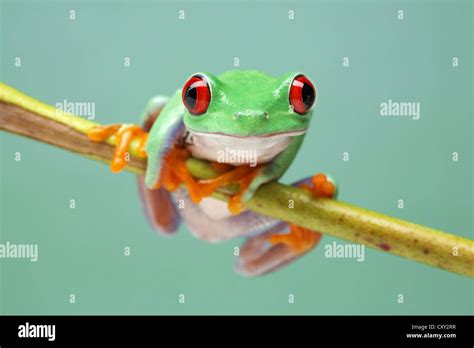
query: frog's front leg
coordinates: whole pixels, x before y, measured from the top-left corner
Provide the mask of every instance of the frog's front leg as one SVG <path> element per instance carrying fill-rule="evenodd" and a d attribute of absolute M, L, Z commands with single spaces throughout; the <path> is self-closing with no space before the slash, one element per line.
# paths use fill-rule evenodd
<path fill-rule="evenodd" d="M 267 231 L 255 237 L 249 238 L 241 248 L 237 266 L 237 271 L 248 276 L 252 276 L 259 275 L 273 271 L 295 260 L 311 250 L 318 244 L 322 237 L 321 233 L 299 226 L 282 222 Z M 311 192 L 316 198 L 333 198 L 336 194 L 336 187 L 333 181 L 324 174 L 318 174 L 310 178 L 305 179 L 293 185 Z"/>
<path fill-rule="evenodd" d="M 319 241 L 321 237 L 320 233 L 303 227 L 292 224 L 290 224 L 290 229 L 289 233 L 275 234 L 269 237 L 269 242 L 272 244 L 284 244 L 288 246 L 296 253 L 303 253 L 313 248 Z M 325 175 L 320 173 L 312 177 L 310 183 L 299 183 L 297 186 L 312 193 L 315 198 L 333 198 L 336 193 L 336 185 Z"/>
<path fill-rule="evenodd" d="M 89 130 L 88 135 L 89 139 L 99 142 L 102 142 L 112 135 L 116 135 L 116 144 L 114 154 L 111 165 L 111 172 L 119 172 L 125 168 L 127 160 L 126 159 L 129 146 L 131 142 L 136 138 L 139 142 L 139 153 L 140 157 L 146 157 L 146 153 L 145 148 L 148 135 L 140 126 L 132 124 L 114 124 L 116 125 L 98 126 L 94 127 Z"/>
<path fill-rule="evenodd" d="M 206 180 L 200 180 L 199 185 L 202 192 L 205 196 L 209 196 L 218 188 L 230 184 L 238 184 L 239 188 L 237 192 L 230 197 L 228 204 L 229 211 L 234 214 L 238 214 L 242 212 L 243 208 L 242 201 L 242 197 L 247 191 L 252 182 L 258 177 L 264 167 L 260 166 L 252 167 L 248 165 L 243 165 L 234 167 L 215 178 Z"/>
<path fill-rule="evenodd" d="M 189 172 L 186 166 L 186 161 L 191 155 L 189 151 L 186 148 L 176 145 L 165 155 L 159 179 L 155 187 L 156 188 L 164 187 L 170 192 L 176 191 L 181 183 L 187 188 L 191 200 L 195 203 L 199 203 L 203 197 L 210 195 L 203 192 L 202 188 Z"/>

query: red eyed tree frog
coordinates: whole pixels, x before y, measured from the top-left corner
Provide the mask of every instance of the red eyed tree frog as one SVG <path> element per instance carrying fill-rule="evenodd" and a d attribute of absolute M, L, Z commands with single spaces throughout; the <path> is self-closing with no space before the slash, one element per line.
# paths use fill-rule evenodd
<path fill-rule="evenodd" d="M 89 138 L 95 141 L 103 141 L 112 134 L 118 138 L 111 170 L 117 173 L 126 166 L 125 156 L 130 142 L 135 138 L 140 139 L 142 155 L 148 157 L 146 176 L 137 178 L 144 208 L 153 227 L 165 233 L 175 232 L 182 218 L 194 236 L 212 242 L 216 242 L 243 236 L 247 239 L 240 249 L 236 267 L 237 271 L 248 276 L 267 273 L 287 264 L 314 248 L 321 238 L 321 233 L 284 222 L 243 209 L 243 202 L 250 200 L 260 185 L 279 178 L 284 174 L 298 152 L 312 118 L 312 107 L 316 99 L 316 91 L 312 83 L 305 75 L 298 73 L 288 73 L 276 79 L 260 72 L 233 70 L 217 76 L 207 73 L 196 73 L 189 78 L 183 87 L 170 98 L 159 96 L 151 99 L 143 113 L 144 123 L 142 128 L 136 125 L 114 125 L 93 127 L 89 133 Z M 318 174 L 293 184 L 313 193 L 317 197 L 335 197 L 336 187 L 333 181 L 324 174 Z M 184 162 L 190 156 L 207 160 L 221 173 L 216 179 L 198 180 L 189 173 Z M 226 203 L 209 196 L 218 188 L 232 183 L 239 183 L 239 191 Z"/>

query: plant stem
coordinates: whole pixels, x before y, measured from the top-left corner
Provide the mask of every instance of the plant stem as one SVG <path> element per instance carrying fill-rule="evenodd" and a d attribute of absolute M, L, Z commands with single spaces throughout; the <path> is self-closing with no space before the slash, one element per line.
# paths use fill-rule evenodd
<path fill-rule="evenodd" d="M 360 244 L 412 260 L 470 277 L 474 277 L 474 241 L 371 211 L 340 201 L 321 198 L 315 199 L 306 191 L 275 182 L 262 185 L 250 201 L 244 203 L 247 209 L 314 230 L 348 241 Z M 95 160 L 109 163 L 113 156 L 115 139 L 112 135 L 105 144 L 90 141 L 86 135 L 87 131 L 98 124 L 70 114 L 65 114 L 50 106 L 32 98 L 4 84 L 0 84 L 0 129 L 47 143 L 69 150 Z M 217 175 L 206 161 L 190 158 L 187 162 L 187 166 L 193 176 L 200 178 L 209 178 Z M 132 172 L 142 175 L 146 168 L 146 160 L 137 157 L 138 143 L 132 142 L 129 151 L 132 156 L 126 169 Z M 218 192 L 215 196 L 220 199 L 228 199 L 227 195 Z"/>

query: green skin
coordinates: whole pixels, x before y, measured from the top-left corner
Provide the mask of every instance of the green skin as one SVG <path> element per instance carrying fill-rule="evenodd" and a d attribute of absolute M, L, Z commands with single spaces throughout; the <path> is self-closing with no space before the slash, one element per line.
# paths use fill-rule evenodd
<path fill-rule="evenodd" d="M 312 116 L 312 110 L 303 115 L 294 112 L 289 102 L 289 90 L 291 82 L 298 73 L 288 73 L 278 78 L 274 78 L 257 71 L 246 71 L 232 70 L 217 76 L 207 73 L 203 73 L 210 85 L 211 93 L 211 101 L 206 113 L 196 116 L 190 114 L 183 104 L 181 97 L 181 89 L 176 92 L 166 104 L 150 132 L 147 144 L 147 154 L 149 159 L 145 183 L 151 189 L 159 178 L 163 154 L 173 145 L 169 135 L 184 123 L 186 129 L 203 133 L 216 134 L 222 134 L 238 137 L 245 141 L 245 137 L 268 136 L 278 133 L 287 133 L 307 130 Z M 291 164 L 299 149 L 305 134 L 292 136 L 289 146 L 276 156 L 272 161 L 265 164 L 262 171 L 252 182 L 242 198 L 244 202 L 251 198 L 261 184 L 280 178 Z M 153 108 L 156 101 L 152 100 L 147 107 L 148 111 Z"/>

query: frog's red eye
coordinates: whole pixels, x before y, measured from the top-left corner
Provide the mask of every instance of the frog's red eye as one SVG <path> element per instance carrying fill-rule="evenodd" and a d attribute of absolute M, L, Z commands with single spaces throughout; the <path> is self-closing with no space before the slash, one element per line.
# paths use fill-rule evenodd
<path fill-rule="evenodd" d="M 207 81 L 204 76 L 198 75 L 194 75 L 187 81 L 182 91 L 182 99 L 183 103 L 188 110 L 192 115 L 200 115 L 204 114 L 207 110 L 210 103 L 211 98 L 211 94 L 209 85 Z"/>
<path fill-rule="evenodd" d="M 310 80 L 306 76 L 302 75 L 297 75 L 293 80 L 290 87 L 289 96 L 289 100 L 292 107 L 295 112 L 299 114 L 306 114 L 310 109 L 314 103 L 316 98 L 316 92 L 314 87 Z"/>

